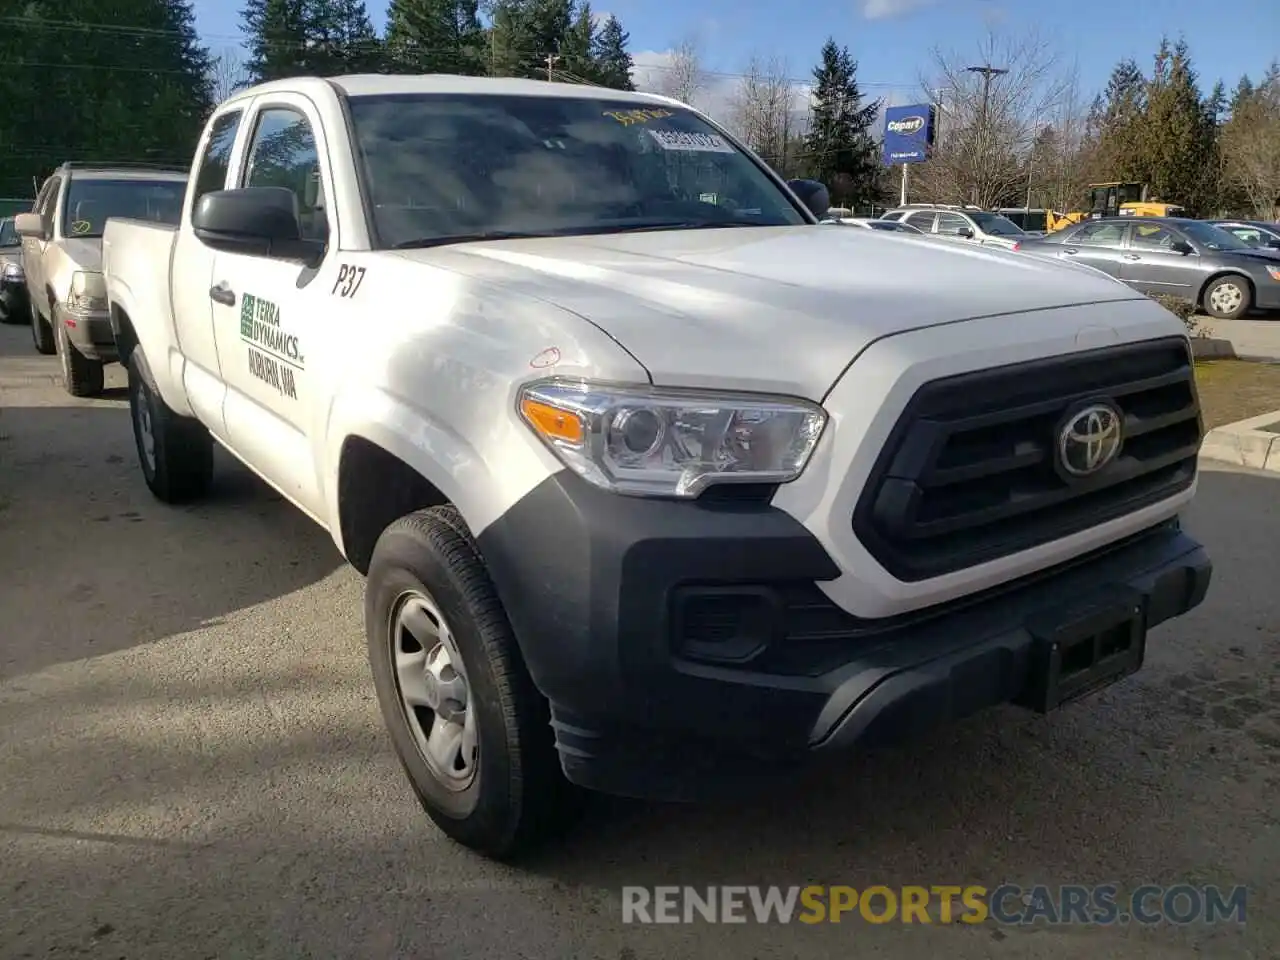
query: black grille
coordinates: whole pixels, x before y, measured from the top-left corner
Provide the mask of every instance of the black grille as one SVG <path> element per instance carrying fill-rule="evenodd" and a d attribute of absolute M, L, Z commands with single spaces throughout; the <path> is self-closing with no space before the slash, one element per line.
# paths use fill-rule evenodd
<path fill-rule="evenodd" d="M 886 570 L 903 581 L 917 581 L 962 569 L 1066 536 L 1157 502 L 1189 487 L 1194 480 L 1202 427 L 1190 353 L 1185 339 L 1174 338 L 991 369 L 929 382 L 913 396 L 877 462 L 852 517 L 855 534 Z M 1092 400 L 1108 400 L 1124 414 L 1124 444 L 1119 456 L 1101 472 L 1083 479 L 1067 479 L 1055 466 L 1055 436 L 1073 409 Z"/>

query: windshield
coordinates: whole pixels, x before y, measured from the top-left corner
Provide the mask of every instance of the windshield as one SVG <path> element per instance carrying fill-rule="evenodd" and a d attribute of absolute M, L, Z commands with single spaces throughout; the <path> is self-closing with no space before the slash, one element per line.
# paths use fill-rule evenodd
<path fill-rule="evenodd" d="M 1006 217 L 1000 215 L 987 213 L 971 213 L 970 216 L 985 234 L 997 236 L 1014 236 L 1023 235 L 1024 231 Z"/>
<path fill-rule="evenodd" d="M 172 225 L 179 223 L 187 183 L 181 180 L 107 179 L 81 179 L 73 177 L 64 203 L 62 229 L 64 237 L 101 238 L 108 217 L 134 218 Z"/>
<path fill-rule="evenodd" d="M 1191 221 L 1186 223 L 1179 224 L 1179 228 L 1197 244 L 1210 250 L 1220 251 L 1251 250 L 1250 245 L 1228 231 L 1208 223 L 1196 221 Z"/>
<path fill-rule="evenodd" d="M 352 127 L 364 167 L 365 188 L 381 245 L 391 247 L 515 235 L 566 235 L 642 229 L 805 224 L 806 218 L 758 165 L 693 113 L 676 108 L 655 108 L 601 98 L 412 94 L 352 97 Z"/>
<path fill-rule="evenodd" d="M 13 218 L 0 219 L 0 248 L 19 246 L 21 239 L 16 232 L 15 226 L 15 222 Z"/>

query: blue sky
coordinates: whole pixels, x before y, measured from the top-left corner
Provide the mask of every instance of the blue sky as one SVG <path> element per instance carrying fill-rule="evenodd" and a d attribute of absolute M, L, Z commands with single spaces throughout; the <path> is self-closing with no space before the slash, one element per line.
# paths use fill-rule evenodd
<path fill-rule="evenodd" d="M 919 86 L 919 77 L 935 45 L 964 54 L 975 52 L 984 34 L 992 28 L 1015 36 L 1033 28 L 1054 42 L 1063 58 L 1077 61 L 1082 85 L 1089 95 L 1102 86 L 1114 62 L 1131 55 L 1147 68 L 1162 33 L 1188 38 L 1204 88 L 1221 76 L 1231 87 L 1243 72 L 1259 76 L 1271 59 L 1280 56 L 1280 0 L 1231 0 L 1228 17 L 1210 0 L 850 0 L 595 0 L 595 10 L 615 13 L 629 32 L 638 63 L 662 64 L 661 54 L 692 33 L 699 37 L 705 69 L 727 73 L 741 71 L 752 53 L 785 58 L 789 75 L 806 78 L 827 35 L 848 46 L 859 62 L 859 75 L 868 93 L 889 98 L 891 102 L 911 102 Z M 238 45 L 239 21 L 235 0 L 195 0 L 199 29 L 214 53 Z M 387 0 L 366 0 L 376 26 L 382 28 Z"/>

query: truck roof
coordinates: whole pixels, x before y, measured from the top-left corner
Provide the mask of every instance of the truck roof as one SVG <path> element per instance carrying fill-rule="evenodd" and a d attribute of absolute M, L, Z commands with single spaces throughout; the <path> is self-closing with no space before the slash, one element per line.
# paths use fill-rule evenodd
<path fill-rule="evenodd" d="M 106 164 L 90 166 L 77 164 L 71 165 L 64 164 L 56 173 L 65 176 L 69 174 L 74 179 L 99 179 L 122 180 L 161 181 L 169 180 L 177 182 L 186 182 L 190 175 L 170 169 L 145 169 L 125 167 L 115 167 Z"/>
<path fill-rule="evenodd" d="M 311 77 L 297 77 L 260 84 L 237 92 L 228 102 L 267 93 L 287 91 L 303 92 L 327 84 L 332 84 L 349 96 L 444 93 L 452 94 L 467 93 L 494 95 L 577 98 L 594 96 L 626 102 L 686 106 L 678 101 L 658 94 L 623 91 L 591 85 L 513 78 L 494 78 L 441 74 L 397 75 L 369 74 L 354 74 L 327 78 Z"/>

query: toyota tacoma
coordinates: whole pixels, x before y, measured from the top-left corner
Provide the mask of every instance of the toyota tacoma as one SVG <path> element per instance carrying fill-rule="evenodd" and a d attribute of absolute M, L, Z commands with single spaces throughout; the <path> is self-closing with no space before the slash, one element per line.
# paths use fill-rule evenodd
<path fill-rule="evenodd" d="M 1001 703 L 1049 712 L 1139 670 L 1152 628 L 1199 605 L 1209 588 L 1211 560 L 1178 522 L 1196 490 L 1201 421 L 1188 338 L 1180 321 L 1148 298 L 1095 271 L 992 249 L 931 244 L 823 223 L 828 197 L 814 181 L 785 181 L 710 118 L 669 98 L 576 85 L 442 76 L 352 76 L 280 80 L 239 92 L 215 109 L 199 142 L 178 226 L 113 219 L 106 224 L 103 267 L 114 335 L 125 364 L 142 476 L 162 502 L 185 502 L 207 491 L 217 442 L 322 526 L 366 582 L 364 618 L 373 682 L 392 744 L 423 807 L 449 837 L 501 859 L 567 826 L 587 790 L 672 802 L 734 795 L 816 756 L 897 740 Z"/>

